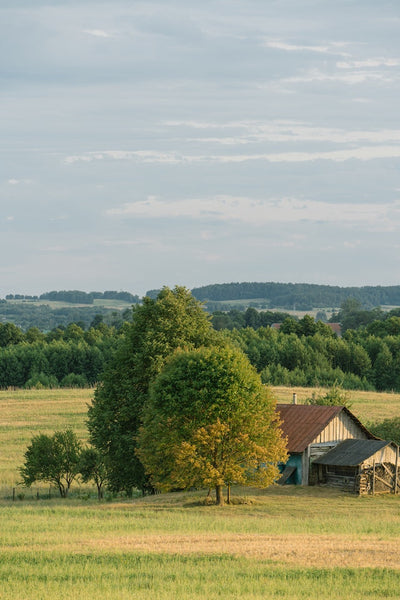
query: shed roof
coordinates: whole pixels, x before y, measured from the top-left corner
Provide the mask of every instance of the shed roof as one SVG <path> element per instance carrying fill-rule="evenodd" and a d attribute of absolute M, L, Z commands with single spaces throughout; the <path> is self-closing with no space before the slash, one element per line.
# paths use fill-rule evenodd
<path fill-rule="evenodd" d="M 392 443 L 388 441 L 376 440 L 346 439 L 324 455 L 318 458 L 313 462 L 316 464 L 338 466 L 357 466 L 361 464 L 366 460 L 387 446 Z"/>
<path fill-rule="evenodd" d="M 376 439 L 346 407 L 340 406 L 305 405 L 289 404 L 278 404 L 276 409 L 279 413 L 282 421 L 281 427 L 283 434 L 288 440 L 287 448 L 289 452 L 298 453 L 303 452 L 307 447 L 324 429 L 333 418 L 343 411 L 359 426 L 370 439 Z"/>

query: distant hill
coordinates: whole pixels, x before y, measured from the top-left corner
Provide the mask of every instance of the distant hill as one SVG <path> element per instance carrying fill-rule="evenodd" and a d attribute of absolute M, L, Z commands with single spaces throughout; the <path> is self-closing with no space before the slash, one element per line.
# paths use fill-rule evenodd
<path fill-rule="evenodd" d="M 94 304 L 94 300 L 116 300 L 126 302 L 133 304 L 140 301 L 139 296 L 123 291 L 87 292 L 76 290 L 64 290 L 62 291 L 53 291 L 44 293 L 39 296 L 32 296 L 20 294 L 9 294 L 6 296 L 6 300 L 27 300 L 32 302 L 47 300 L 54 302 L 63 302 L 73 304 Z"/>
<path fill-rule="evenodd" d="M 364 308 L 368 309 L 378 306 L 400 306 L 400 286 L 385 286 L 344 287 L 301 283 L 247 282 L 242 283 L 234 283 L 214 284 L 192 289 L 192 294 L 199 300 L 207 303 L 215 302 L 248 301 L 252 299 L 264 300 L 266 308 L 279 308 L 299 310 L 310 310 L 314 308 L 339 307 L 347 298 L 356 298 Z"/>

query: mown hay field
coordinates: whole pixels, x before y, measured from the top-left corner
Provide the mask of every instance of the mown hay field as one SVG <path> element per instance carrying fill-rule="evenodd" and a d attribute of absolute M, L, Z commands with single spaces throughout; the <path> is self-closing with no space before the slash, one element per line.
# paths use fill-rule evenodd
<path fill-rule="evenodd" d="M 326 488 L 276 487 L 263 491 L 234 489 L 235 504 L 221 508 L 203 504 L 206 491 L 170 494 L 134 499 L 113 499 L 100 503 L 92 495 L 85 500 L 75 495 L 65 501 L 55 497 L 50 500 L 0 499 L 0 600 L 45 599 L 55 594 L 66 599 L 171 599 L 179 600 L 228 598 L 251 600 L 266 598 L 309 599 L 325 599 L 398 598 L 400 586 L 400 497 L 391 495 L 359 498 Z M 86 437 L 85 420 L 87 406 L 94 390 L 0 391 L 0 471 L 3 485 L 15 484 L 18 479 L 16 468 L 22 461 L 24 451 L 32 435 L 39 432 L 48 433 L 71 426 L 83 441 Z M 376 393 L 375 402 L 383 417 L 392 415 L 391 410 L 400 397 L 390 395 L 390 406 L 385 414 L 386 399 Z M 359 416 L 368 411 L 369 398 L 355 398 L 353 411 Z M 276 392 L 280 401 L 290 402 L 293 389 L 279 388 Z"/>

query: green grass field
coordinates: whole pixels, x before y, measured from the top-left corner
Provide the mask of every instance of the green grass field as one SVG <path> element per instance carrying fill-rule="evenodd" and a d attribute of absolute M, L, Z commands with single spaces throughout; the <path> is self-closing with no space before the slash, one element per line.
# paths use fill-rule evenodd
<path fill-rule="evenodd" d="M 67 501 L 55 497 L 50 500 L 11 499 L 3 495 L 0 504 L 0 600 L 46 599 L 55 595 L 68 599 L 166 599 L 187 600 L 228 598 L 254 600 L 268 598 L 350 600 L 369 598 L 400 598 L 400 496 L 353 497 L 328 488 L 276 487 L 263 491 L 252 489 L 234 489 L 235 504 L 221 508 L 204 504 L 205 492 L 167 494 L 130 500 L 118 498 L 99 503 L 94 496 L 73 494 Z M 26 446 L 33 434 L 72 427 L 84 441 L 86 406 L 93 394 L 93 390 L 0 391 L 0 480 L 2 486 L 14 486 L 18 479 L 17 466 L 21 464 Z M 400 409 L 400 395 L 354 393 L 353 410 L 358 415 L 390 416 Z M 276 388 L 275 392 L 280 401 L 291 402 L 293 388 Z M 300 401 L 311 391 L 297 390 Z"/>

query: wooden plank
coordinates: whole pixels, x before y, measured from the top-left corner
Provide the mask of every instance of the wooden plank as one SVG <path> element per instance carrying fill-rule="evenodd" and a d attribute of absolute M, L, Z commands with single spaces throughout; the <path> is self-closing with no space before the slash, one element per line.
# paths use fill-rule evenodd
<path fill-rule="evenodd" d="M 375 479 L 379 481 L 391 489 L 393 488 L 393 487 L 392 483 L 390 483 L 380 477 L 376 474 L 375 475 Z"/>
<path fill-rule="evenodd" d="M 375 490 L 375 457 L 373 460 L 373 467 L 372 484 L 372 493 L 374 496 Z"/>

